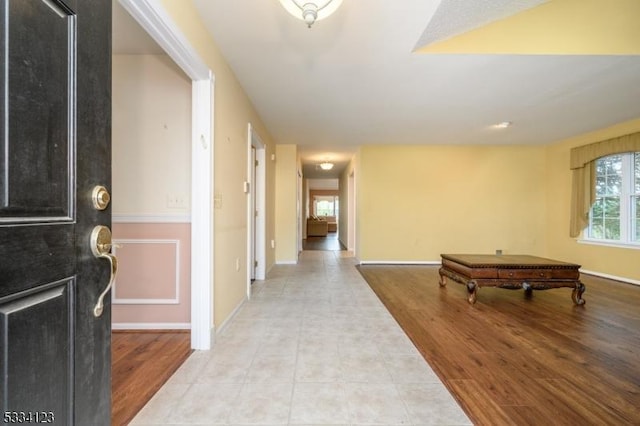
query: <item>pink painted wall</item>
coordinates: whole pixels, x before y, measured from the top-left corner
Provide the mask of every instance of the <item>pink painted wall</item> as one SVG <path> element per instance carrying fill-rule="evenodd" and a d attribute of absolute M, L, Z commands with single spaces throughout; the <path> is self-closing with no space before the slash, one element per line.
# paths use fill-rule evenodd
<path fill-rule="evenodd" d="M 113 242 L 121 247 L 114 248 L 118 261 L 118 273 L 112 293 L 112 321 L 115 328 L 119 325 L 136 324 L 140 326 L 159 325 L 176 325 L 176 328 L 181 328 L 190 323 L 190 223 L 113 223 Z"/>

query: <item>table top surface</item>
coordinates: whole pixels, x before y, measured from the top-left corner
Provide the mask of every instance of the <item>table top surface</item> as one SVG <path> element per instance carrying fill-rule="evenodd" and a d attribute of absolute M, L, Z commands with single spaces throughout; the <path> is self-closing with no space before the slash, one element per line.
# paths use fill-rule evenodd
<path fill-rule="evenodd" d="M 560 261 L 529 255 L 500 255 L 478 254 L 441 254 L 441 258 L 472 268 L 562 268 L 579 269 L 580 265 Z"/>

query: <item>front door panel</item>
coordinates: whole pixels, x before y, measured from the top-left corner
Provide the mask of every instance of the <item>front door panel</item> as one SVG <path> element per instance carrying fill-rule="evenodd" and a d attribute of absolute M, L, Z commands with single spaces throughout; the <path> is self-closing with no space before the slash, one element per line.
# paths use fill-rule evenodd
<path fill-rule="evenodd" d="M 53 419 L 57 425 L 110 425 L 110 304 L 100 318 L 93 315 L 93 308 L 99 295 L 109 281 L 109 263 L 91 255 L 90 232 L 95 225 L 111 226 L 110 208 L 100 212 L 92 207 L 91 190 L 96 184 L 110 187 L 110 104 L 111 68 L 110 55 L 111 0 L 0 0 L 0 102 L 2 107 L 0 117 L 0 413 L 6 421 L 41 423 Z"/>
<path fill-rule="evenodd" d="M 3 21 L 9 16 L 8 27 L 3 29 L 8 40 L 3 57 L 9 61 L 4 83 L 7 109 L 4 122 L 0 155 L 3 171 L 3 187 L 0 193 L 0 221 L 14 223 L 21 219 L 25 221 L 60 220 L 72 220 L 73 161 L 75 116 L 72 109 L 74 100 L 76 43 L 75 38 L 75 17 L 57 5 L 49 6 L 42 1 L 14 1 L 8 2 Z M 20 24 L 13 20 L 13 16 L 20 16 Z"/>
<path fill-rule="evenodd" d="M 6 396 L 3 409 L 7 412 L 43 413 L 61 424 L 69 424 L 72 417 L 72 384 L 71 380 L 73 369 L 73 344 L 71 340 L 73 333 L 73 279 L 47 285 L 0 304 L 0 341 L 4 342 L 0 362 L 0 371 L 5 372 L 7 379 L 3 390 Z"/>

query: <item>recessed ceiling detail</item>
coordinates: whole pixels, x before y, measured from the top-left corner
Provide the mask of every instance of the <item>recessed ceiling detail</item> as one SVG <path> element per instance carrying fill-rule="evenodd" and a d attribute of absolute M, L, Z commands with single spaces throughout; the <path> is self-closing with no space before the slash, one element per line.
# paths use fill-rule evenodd
<path fill-rule="evenodd" d="M 441 41 L 483 26 L 495 21 L 503 19 L 542 4 L 550 0 L 497 0 L 479 1 L 457 0 L 442 0 L 436 11 L 416 45 L 416 49 Z"/>
<path fill-rule="evenodd" d="M 416 49 L 418 53 L 553 55 L 640 55 L 640 26 L 637 21 L 640 14 L 640 0 L 617 0 L 613 3 L 609 0 L 553 0 L 497 20 L 479 25 L 489 17 L 489 13 L 482 13 L 476 18 L 468 11 L 482 7 L 478 4 L 483 2 L 465 2 L 461 0 L 444 0 L 419 42 L 423 46 Z M 473 26 L 465 32 L 452 33 L 454 29 L 462 29 Z M 490 4 L 503 2 L 510 3 L 506 0 L 491 0 Z M 445 39 L 447 31 L 454 36 Z"/>

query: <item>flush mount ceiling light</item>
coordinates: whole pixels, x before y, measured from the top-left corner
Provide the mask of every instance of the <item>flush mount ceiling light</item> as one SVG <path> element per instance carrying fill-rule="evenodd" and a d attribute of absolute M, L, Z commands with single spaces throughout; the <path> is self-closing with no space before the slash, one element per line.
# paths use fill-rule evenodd
<path fill-rule="evenodd" d="M 504 129 L 510 127 L 512 124 L 513 123 L 509 121 L 506 121 L 493 125 L 494 128 L 499 129 Z"/>
<path fill-rule="evenodd" d="M 320 168 L 323 170 L 330 170 L 333 168 L 334 164 L 330 162 L 326 161 L 324 162 L 319 164 Z"/>
<path fill-rule="evenodd" d="M 317 21 L 326 18 L 336 11 L 341 4 L 343 0 L 279 0 L 282 6 L 293 16 L 304 21 L 309 29 Z"/>

